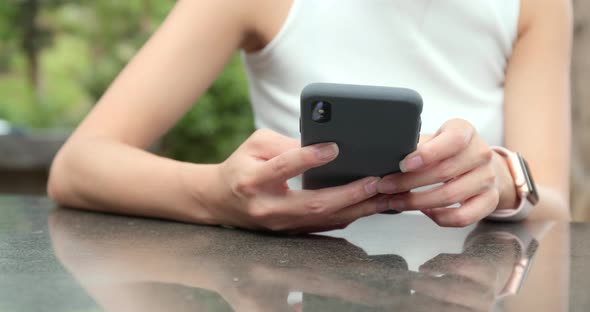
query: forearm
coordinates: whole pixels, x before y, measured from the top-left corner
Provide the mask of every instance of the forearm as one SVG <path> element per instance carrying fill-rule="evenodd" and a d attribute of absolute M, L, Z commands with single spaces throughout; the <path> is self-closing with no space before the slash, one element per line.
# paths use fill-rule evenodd
<path fill-rule="evenodd" d="M 160 157 L 134 147 L 106 139 L 85 139 L 67 143 L 57 156 L 52 167 L 48 187 L 49 194 L 57 203 L 68 206 L 99 211 L 165 218 L 188 222 L 205 223 L 212 223 L 205 198 L 195 195 L 208 193 L 204 191 L 215 173 L 215 165 L 197 165 L 184 163 Z M 182 178 L 182 170 L 190 170 L 199 175 L 190 181 L 196 183 L 194 192 L 189 191 Z M 199 191 L 199 186 L 203 191 Z"/>
<path fill-rule="evenodd" d="M 535 206 L 527 219 L 531 220 L 544 219 L 548 219 L 562 221 L 571 221 L 571 215 L 569 202 L 569 198 L 552 188 L 542 185 L 538 185 L 537 189 L 539 193 L 540 200 L 536 206 Z"/>

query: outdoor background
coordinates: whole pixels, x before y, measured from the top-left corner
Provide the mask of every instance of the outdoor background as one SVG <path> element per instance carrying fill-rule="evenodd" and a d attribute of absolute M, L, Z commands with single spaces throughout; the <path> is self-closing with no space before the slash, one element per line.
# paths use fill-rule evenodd
<path fill-rule="evenodd" d="M 170 0 L 0 0 L 0 137 L 2 132 L 2 120 L 8 121 L 14 128 L 10 139 L 0 140 L 0 192 L 27 192 L 27 185 L 40 184 L 30 191 L 38 194 L 46 177 L 47 158 L 36 162 L 30 155 L 50 155 L 95 103 L 124 65 L 157 27 L 176 1 Z M 236 55 L 223 73 L 207 93 L 176 127 L 159 142 L 157 152 L 178 159 L 199 162 L 215 162 L 224 159 L 253 131 L 252 115 L 248 101 L 246 81 L 239 59 Z M 587 182 L 590 172 L 590 64 L 590 1 L 574 1 L 576 7 L 575 48 L 573 71 L 574 111 L 574 151 L 572 177 L 573 184 L 572 201 L 576 220 L 590 220 L 590 186 Z M 20 182 L 24 187 L 14 188 Z"/>

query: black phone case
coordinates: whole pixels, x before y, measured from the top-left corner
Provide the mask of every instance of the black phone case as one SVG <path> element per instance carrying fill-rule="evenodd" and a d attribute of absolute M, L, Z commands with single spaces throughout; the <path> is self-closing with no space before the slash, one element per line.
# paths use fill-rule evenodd
<path fill-rule="evenodd" d="M 387 87 L 318 83 L 305 86 L 301 94 L 300 127 L 302 147 L 325 142 L 334 142 L 338 144 L 340 152 L 337 158 L 326 165 L 308 170 L 303 175 L 303 189 L 317 189 L 341 185 L 369 176 L 383 176 L 400 171 L 399 162 L 407 155 L 416 149 L 421 126 L 422 98 L 416 91 L 410 89 Z M 313 107 L 319 100 L 331 103 L 331 118 L 329 122 L 319 123 L 312 119 Z"/>

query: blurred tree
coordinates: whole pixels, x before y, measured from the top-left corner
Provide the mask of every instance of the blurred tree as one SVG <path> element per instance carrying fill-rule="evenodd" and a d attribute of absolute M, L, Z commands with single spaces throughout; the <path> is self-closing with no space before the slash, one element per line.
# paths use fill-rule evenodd
<path fill-rule="evenodd" d="M 22 126 L 35 128 L 58 127 L 73 128 L 100 97 L 119 72 L 168 14 L 175 1 L 150 0 L 104 1 L 78 0 L 1 0 L 0 5 L 0 117 Z M 238 57 L 234 57 L 219 79 L 200 100 L 198 105 L 186 115 L 172 131 L 164 137 L 161 145 L 166 155 L 180 159 L 203 162 L 219 161 L 229 154 L 253 129 L 252 115 L 247 100 L 246 80 Z"/>
<path fill-rule="evenodd" d="M 11 30 L 11 26 L 15 23 L 18 12 L 18 7 L 14 5 L 9 5 L 9 3 L 5 1 L 2 2 L 0 2 L 0 74 L 4 74 L 8 72 L 9 68 L 9 62 L 10 56 L 13 52 L 14 46 L 13 48 L 14 42 L 18 36 L 16 36 L 15 32 Z"/>
<path fill-rule="evenodd" d="M 0 9 L 0 15 L 5 19 L 5 23 L 0 31 L 2 35 L 1 39 L 17 41 L 23 52 L 26 58 L 28 79 L 38 99 L 40 96 L 39 58 L 42 49 L 50 44 L 52 33 L 48 26 L 39 23 L 38 17 L 42 8 L 50 8 L 58 5 L 62 2 L 58 0 L 22 0 L 9 5 L 6 1 Z"/>

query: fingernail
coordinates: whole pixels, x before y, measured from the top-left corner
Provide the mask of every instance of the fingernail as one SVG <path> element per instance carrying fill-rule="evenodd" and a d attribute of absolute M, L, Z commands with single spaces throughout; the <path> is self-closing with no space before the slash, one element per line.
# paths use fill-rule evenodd
<path fill-rule="evenodd" d="M 380 180 L 380 178 L 371 178 L 365 185 L 364 187 L 365 191 L 368 195 L 373 195 L 377 193 L 377 187 L 378 183 Z"/>
<path fill-rule="evenodd" d="M 415 156 L 407 160 L 400 162 L 400 170 L 405 173 L 408 172 L 414 171 L 422 167 L 424 164 L 423 160 L 421 156 Z"/>
<path fill-rule="evenodd" d="M 403 200 L 395 199 L 391 199 L 389 202 L 389 208 L 392 210 L 397 210 L 399 211 L 404 210 L 404 209 L 406 206 L 405 202 Z"/>
<path fill-rule="evenodd" d="M 338 146 L 334 143 L 323 143 L 314 146 L 316 155 L 319 160 L 325 161 L 334 159 L 338 154 L 339 148 L 338 150 Z"/>

